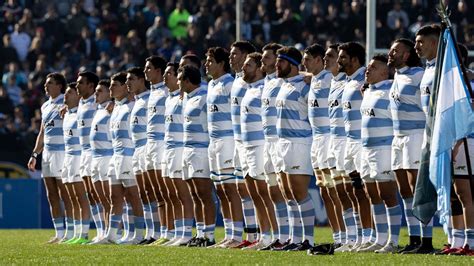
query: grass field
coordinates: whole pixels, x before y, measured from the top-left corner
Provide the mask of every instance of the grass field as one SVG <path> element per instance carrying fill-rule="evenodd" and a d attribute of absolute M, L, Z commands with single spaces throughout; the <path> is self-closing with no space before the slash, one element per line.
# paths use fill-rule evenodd
<path fill-rule="evenodd" d="M 273 265 L 299 265 L 318 264 L 325 265 L 329 264 L 344 265 L 436 265 L 474 265 L 474 257 L 464 257 L 421 255 L 405 255 L 357 254 L 351 253 L 337 254 L 333 256 L 308 256 L 302 252 L 273 252 L 211 249 L 197 248 L 173 247 L 123 246 L 90 246 L 52 245 L 44 244 L 53 234 L 53 230 L 0 230 L 0 265 L 21 264 L 85 264 L 89 265 L 104 264 L 126 264 L 130 265 L 147 264 L 186 265 L 206 264 L 215 265 L 229 264 L 238 265 L 244 264 Z M 316 228 L 316 242 L 331 242 L 331 236 L 329 228 Z M 441 229 L 435 229 L 435 247 L 441 247 L 445 239 Z M 405 229 L 401 234 L 400 245 L 405 245 L 408 239 Z M 216 231 L 218 240 L 223 237 L 223 231 L 221 227 Z"/>

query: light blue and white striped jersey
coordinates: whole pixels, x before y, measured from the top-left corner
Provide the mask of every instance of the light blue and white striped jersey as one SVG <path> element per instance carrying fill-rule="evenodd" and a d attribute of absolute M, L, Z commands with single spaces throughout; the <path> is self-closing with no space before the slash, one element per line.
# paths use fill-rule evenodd
<path fill-rule="evenodd" d="M 65 95 L 61 94 L 54 99 L 50 97 L 41 107 L 42 124 L 44 125 L 44 149 L 50 151 L 64 151 L 63 125 L 63 121 L 60 116 L 59 110 L 63 107 L 64 96 Z"/>
<path fill-rule="evenodd" d="M 233 129 L 234 139 L 237 140 L 241 140 L 241 131 L 240 118 L 241 100 L 245 93 L 247 89 L 247 84 L 241 76 L 237 76 L 234 80 L 231 91 L 231 116 Z"/>
<path fill-rule="evenodd" d="M 167 149 L 171 149 L 183 146 L 183 134 L 184 132 L 183 127 L 184 121 L 182 112 L 183 102 L 180 95 L 180 90 L 178 89 L 172 92 L 169 92 L 169 95 L 166 100 L 165 107 L 165 114 L 164 112 L 165 120 L 164 134 L 165 148 Z"/>
<path fill-rule="evenodd" d="M 77 114 L 78 121 L 79 139 L 81 144 L 82 150 L 87 151 L 91 151 L 90 140 L 91 123 L 97 108 L 97 104 L 95 102 L 95 98 L 92 94 L 89 98 L 85 99 L 81 99 L 79 102 Z"/>
<path fill-rule="evenodd" d="M 385 80 L 375 84 L 371 84 L 368 89 L 364 92 L 364 97 L 360 109 L 362 116 L 362 127 L 361 131 L 362 145 L 365 147 L 391 147 L 393 136 L 393 127 L 391 115 L 389 94 L 392 84 L 392 80 Z"/>
<path fill-rule="evenodd" d="M 328 99 L 328 103 L 330 130 L 330 134 L 335 137 L 344 137 L 346 136 L 345 132 L 345 128 L 343 115 L 342 98 L 343 93 L 346 82 L 346 74 L 341 72 L 332 78 L 331 83 L 330 91 Z"/>
<path fill-rule="evenodd" d="M 135 96 L 135 103 L 131 112 L 130 126 L 132 135 L 132 140 L 136 149 L 147 144 L 147 124 L 148 120 L 147 115 L 147 109 L 150 92 L 147 90 Z"/>
<path fill-rule="evenodd" d="M 241 119 L 242 141 L 245 146 L 252 146 L 263 145 L 265 141 L 263 125 L 262 120 L 262 97 L 261 97 L 263 89 L 265 83 L 263 78 L 255 82 L 248 84 L 248 88 L 244 96 L 241 101 L 241 113 L 240 117 Z"/>
<path fill-rule="evenodd" d="M 112 139 L 112 143 L 114 154 L 118 155 L 129 156 L 133 156 L 134 151 L 134 147 L 133 143 L 131 139 L 130 122 L 130 113 L 133 107 L 134 102 L 130 102 L 126 97 L 120 101 L 116 101 L 114 109 L 111 115 L 110 122 L 111 133 Z"/>
<path fill-rule="evenodd" d="M 228 73 L 216 79 L 210 81 L 208 85 L 207 99 L 208 113 L 207 111 L 208 119 L 209 136 L 212 139 L 233 138 L 233 132 L 231 116 L 231 91 L 234 80 L 234 78 Z"/>
<path fill-rule="evenodd" d="M 280 89 L 283 79 L 276 77 L 276 72 L 273 73 L 265 77 L 265 83 L 262 94 L 262 121 L 264 130 L 265 140 L 274 140 L 278 139 L 276 127 L 277 117 L 276 102 L 276 98 Z"/>
<path fill-rule="evenodd" d="M 304 80 L 304 76 L 300 74 L 284 80 L 276 99 L 277 117 L 277 133 L 279 138 L 296 143 L 311 144 L 312 140 L 312 133 L 311 126 L 308 119 L 308 95 L 310 87 Z"/>
<path fill-rule="evenodd" d="M 310 123 L 312 127 L 312 131 L 313 137 L 324 134 L 329 134 L 330 130 L 328 100 L 331 84 L 332 77 L 332 73 L 326 70 L 322 70 L 321 72 L 316 75 L 312 77 L 308 99 L 308 114 Z"/>
<path fill-rule="evenodd" d="M 361 128 L 361 118 L 360 107 L 362 100 L 362 96 L 361 89 L 364 84 L 365 80 L 365 67 L 361 67 L 350 76 L 347 77 L 347 82 L 344 88 L 344 91 L 342 96 L 343 114 L 344 119 L 346 136 L 349 138 L 359 140 L 361 136 L 360 130 Z"/>
<path fill-rule="evenodd" d="M 148 121 L 147 126 L 147 135 L 148 141 L 162 141 L 164 138 L 164 133 L 165 119 L 164 115 L 165 111 L 165 103 L 167 98 L 169 94 L 168 90 L 163 82 L 151 85 L 150 95 L 148 101 L 148 108 L 147 117 Z"/>
<path fill-rule="evenodd" d="M 422 109 L 420 91 L 420 84 L 424 70 L 420 67 L 408 67 L 406 66 L 397 70 L 394 76 L 394 79 L 390 93 L 390 99 L 393 123 L 394 131 L 394 136 L 402 136 L 417 133 L 423 133 L 425 126 L 426 117 Z"/>
<path fill-rule="evenodd" d="M 434 80 L 436 64 L 436 58 L 426 62 L 426 67 L 424 71 L 423 77 L 420 84 L 421 98 L 421 103 L 423 111 L 427 117 L 428 115 L 429 105 L 431 92 L 432 90 Z"/>
<path fill-rule="evenodd" d="M 101 104 L 99 104 L 96 112 L 92 121 L 90 138 L 92 153 L 92 157 L 99 157 L 112 156 L 113 152 L 110 129 L 110 120 L 111 114 L 104 108 L 111 102 L 108 101 Z"/>
<path fill-rule="evenodd" d="M 64 116 L 63 127 L 64 140 L 65 148 L 65 153 L 70 155 L 77 156 L 81 156 L 81 146 L 79 142 L 78 120 L 77 119 L 77 107 L 75 107 L 70 109 L 66 112 Z"/>
<path fill-rule="evenodd" d="M 183 138 L 184 146 L 192 148 L 207 148 L 209 145 L 209 137 L 207 115 L 207 90 L 205 86 L 201 86 L 193 91 L 185 94 L 183 102 L 183 112 L 184 124 L 183 129 L 184 133 Z"/>

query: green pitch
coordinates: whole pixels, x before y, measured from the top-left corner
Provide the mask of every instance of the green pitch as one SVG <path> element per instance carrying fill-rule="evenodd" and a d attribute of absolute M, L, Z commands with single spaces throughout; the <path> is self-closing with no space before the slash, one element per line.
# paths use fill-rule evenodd
<path fill-rule="evenodd" d="M 52 245 L 44 244 L 53 234 L 53 230 L 0 230 L 0 265 L 62 264 L 62 265 L 77 264 L 87 265 L 108 264 L 133 265 L 144 264 L 198 265 L 207 264 L 214 265 L 231 264 L 235 265 L 248 264 L 271 265 L 303 265 L 313 264 L 362 265 L 431 265 L 440 266 L 448 264 L 457 265 L 474 265 L 474 257 L 464 257 L 421 255 L 405 255 L 361 254 L 347 253 L 330 256 L 308 256 L 302 252 L 273 252 L 212 249 L 177 247 L 119 246 L 115 245 L 101 246 L 84 246 Z M 315 228 L 316 242 L 331 242 L 331 233 L 329 228 Z M 441 229 L 437 228 L 433 231 L 436 237 L 434 244 L 439 249 L 445 241 L 445 237 Z M 408 238 L 405 229 L 401 234 L 401 245 L 406 245 Z M 218 228 L 216 233 L 219 241 L 223 236 L 223 228 Z"/>

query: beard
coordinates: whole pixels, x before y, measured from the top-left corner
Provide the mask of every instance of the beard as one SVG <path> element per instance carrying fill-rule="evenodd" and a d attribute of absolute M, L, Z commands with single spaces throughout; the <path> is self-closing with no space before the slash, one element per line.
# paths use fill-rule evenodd
<path fill-rule="evenodd" d="M 277 77 L 282 78 L 287 78 L 291 71 L 291 66 L 289 63 L 286 68 L 277 68 Z"/>

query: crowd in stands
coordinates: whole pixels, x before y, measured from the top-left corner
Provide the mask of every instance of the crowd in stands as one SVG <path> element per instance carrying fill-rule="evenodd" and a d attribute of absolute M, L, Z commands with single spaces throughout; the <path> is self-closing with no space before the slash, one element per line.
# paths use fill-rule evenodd
<path fill-rule="evenodd" d="M 47 72 L 58 71 L 63 73 L 69 81 L 75 80 L 78 72 L 85 69 L 94 71 L 102 78 L 108 78 L 110 74 L 137 65 L 143 65 L 145 58 L 153 54 L 158 54 L 171 61 L 178 60 L 183 54 L 194 53 L 202 58 L 207 48 L 214 46 L 228 47 L 235 39 L 235 0 L 168 0 L 164 1 L 140 0 L 52 0 L 46 1 L 24 0 L 0 1 L 0 72 L 2 76 L 0 87 L 0 150 L 9 150 L 16 147 L 25 147 L 30 150 L 40 126 L 39 108 L 45 99 L 43 85 Z M 243 0 L 242 39 L 251 40 L 258 48 L 271 41 L 287 45 L 294 45 L 302 49 L 313 43 L 327 44 L 336 42 L 355 41 L 365 43 L 366 1 L 356 0 L 301 0 L 297 1 L 283 0 Z M 378 0 L 377 4 L 376 31 L 378 48 L 388 48 L 391 41 L 398 37 L 414 38 L 414 34 L 422 25 L 439 20 L 435 7 L 437 1 L 419 0 Z M 474 16 L 469 15 L 474 7 L 474 3 L 463 0 L 451 0 L 447 3 L 452 11 L 451 19 L 459 42 L 464 43 L 470 49 L 474 49 Z"/>

